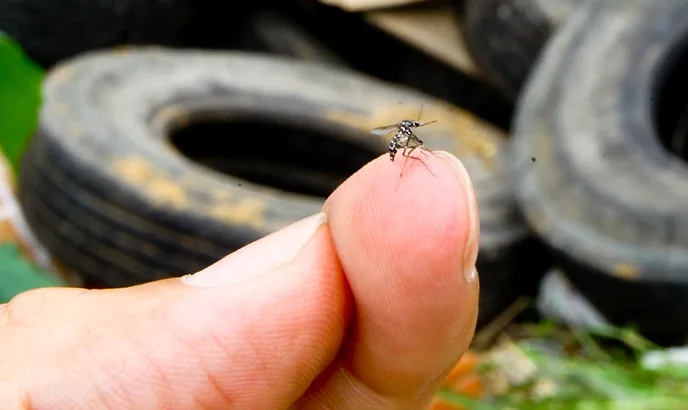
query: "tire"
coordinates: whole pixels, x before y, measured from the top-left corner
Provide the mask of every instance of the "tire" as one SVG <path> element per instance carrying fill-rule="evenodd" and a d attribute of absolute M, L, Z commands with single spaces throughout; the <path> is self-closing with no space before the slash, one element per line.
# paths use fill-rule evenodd
<path fill-rule="evenodd" d="M 678 0 L 658 2 L 638 0 L 611 0 L 587 4 L 579 9 L 551 40 L 526 87 L 515 120 L 511 153 L 511 166 L 517 198 L 531 227 L 555 250 L 557 258 L 576 287 L 614 324 L 632 324 L 651 338 L 684 340 L 688 333 L 688 309 L 684 302 L 688 296 L 688 172 L 684 161 L 663 148 L 661 141 L 664 130 L 671 130 L 686 105 L 685 50 L 682 45 L 688 37 L 688 3 Z"/>
<path fill-rule="evenodd" d="M 504 147 L 504 135 L 462 111 L 414 91 L 328 65 L 278 57 L 238 52 L 216 53 L 160 50 L 143 48 L 123 53 L 91 52 L 58 67 L 46 80 L 40 126 L 24 156 L 19 182 L 19 198 L 31 228 L 57 258 L 85 277 L 92 287 L 126 286 L 199 270 L 248 243 L 320 210 L 324 198 L 343 180 L 368 161 L 385 152 L 388 141 L 370 136 L 364 131 L 414 115 L 423 103 L 423 117 L 438 119 L 437 126 L 424 128 L 423 138 L 429 147 L 457 152 L 472 173 L 481 209 L 481 253 L 479 263 L 484 299 L 492 301 L 480 312 L 489 315 L 506 302 L 499 295 L 512 295 L 518 288 L 508 260 L 526 231 L 506 188 L 508 181 L 494 155 Z M 165 142 L 170 129 L 188 128 L 201 121 L 235 120 L 246 116 L 303 130 L 289 137 L 277 132 L 263 132 L 256 126 L 237 132 L 228 151 L 212 150 L 216 155 L 227 154 L 225 171 L 263 181 L 252 164 L 269 163 L 277 168 L 269 183 L 257 183 L 198 165 Z M 315 161 L 296 182 L 287 179 L 293 172 L 280 159 L 306 152 L 311 154 L 297 160 L 297 165 Z M 286 182 L 312 195 L 286 192 L 272 187 Z M 325 179 L 311 169 L 329 170 L 343 169 Z M 197 138 L 185 152 L 199 151 L 205 145 Z M 297 138 L 309 130 L 322 133 L 308 141 Z M 203 158 L 198 152 L 192 158 Z"/>
<path fill-rule="evenodd" d="M 190 0 L 137 0 L 106 2 L 75 0 L 1 0 L 0 5 L 0 30 L 17 40 L 32 59 L 44 67 L 49 67 L 62 60 L 90 50 L 126 44 L 149 44 L 172 45 L 183 40 L 185 30 L 194 3 Z"/>
<path fill-rule="evenodd" d="M 245 21 L 241 34 L 240 44 L 244 49 L 262 52 L 266 52 L 313 61 L 317 61 L 342 66 L 347 65 L 342 59 L 318 41 L 305 29 L 287 15 L 274 11 L 261 10 L 256 12 Z"/>
<path fill-rule="evenodd" d="M 467 0 L 459 1 L 456 9 L 460 10 L 461 28 L 462 34 L 476 63 L 491 81 L 503 91 L 509 100 L 516 101 L 521 89 L 529 74 L 541 50 L 554 30 L 576 9 L 582 0 Z"/>

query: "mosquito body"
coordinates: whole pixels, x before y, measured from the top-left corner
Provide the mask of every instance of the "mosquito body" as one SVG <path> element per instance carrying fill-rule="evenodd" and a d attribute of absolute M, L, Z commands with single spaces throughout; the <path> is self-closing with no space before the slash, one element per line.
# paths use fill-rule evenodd
<path fill-rule="evenodd" d="M 389 149 L 389 153 L 391 161 L 394 161 L 396 154 L 399 149 L 407 147 L 411 142 L 415 146 L 422 147 L 424 146 L 423 141 L 416 136 L 412 129 L 421 125 L 417 121 L 407 120 L 402 120 L 401 122 L 395 125 L 397 132 L 390 142 Z"/>
<path fill-rule="evenodd" d="M 391 162 L 395 160 L 396 155 L 399 150 L 403 150 L 402 155 L 408 159 L 414 150 L 419 149 L 427 151 L 423 142 L 414 132 L 413 129 L 417 128 L 436 122 L 435 120 L 421 124 L 418 120 L 403 120 L 398 123 L 376 128 L 371 131 L 372 134 L 382 136 L 395 132 L 394 136 L 391 140 L 388 148 Z M 432 172 L 421 158 L 413 158 L 419 160 Z M 422 113 L 422 105 L 421 107 L 421 115 Z"/>

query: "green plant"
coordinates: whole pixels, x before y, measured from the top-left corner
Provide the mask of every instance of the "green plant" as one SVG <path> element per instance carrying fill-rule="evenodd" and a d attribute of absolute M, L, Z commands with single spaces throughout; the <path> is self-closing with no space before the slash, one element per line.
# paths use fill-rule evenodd
<path fill-rule="evenodd" d="M 576 352 L 568 355 L 558 354 L 545 354 L 540 350 L 532 348 L 533 344 L 520 342 L 516 345 L 537 368 L 527 382 L 512 386 L 504 393 L 480 402 L 459 395 L 450 391 L 442 391 L 438 394 L 447 402 L 471 410 L 503 410 L 507 409 L 528 410 L 635 410 L 671 410 L 685 409 L 688 402 L 688 366 L 677 364 L 654 368 L 643 365 L 642 358 L 649 353 L 663 352 L 661 348 L 644 339 L 632 330 L 626 329 L 606 328 L 587 332 L 572 331 L 578 342 L 579 348 Z M 537 385 L 546 380 L 554 386 L 545 394 L 537 393 Z M 614 349 L 604 345 L 600 341 L 614 341 L 622 347 Z M 541 339 L 553 340 L 546 334 L 541 334 Z"/>
<path fill-rule="evenodd" d="M 44 71 L 27 57 L 19 45 L 11 38 L 0 32 L 0 146 L 12 169 L 16 174 L 22 153 L 34 132 L 37 125 L 41 100 L 41 87 Z"/>
<path fill-rule="evenodd" d="M 41 270 L 23 256 L 19 249 L 18 244 L 11 242 L 0 243 L 0 303 L 6 303 L 18 294 L 32 289 L 45 287 L 66 286 L 65 282 L 55 276 Z"/>

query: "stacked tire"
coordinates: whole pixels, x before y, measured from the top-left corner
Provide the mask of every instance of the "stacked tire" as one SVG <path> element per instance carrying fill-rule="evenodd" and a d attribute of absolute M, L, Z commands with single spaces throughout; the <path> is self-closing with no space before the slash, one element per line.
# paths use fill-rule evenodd
<path fill-rule="evenodd" d="M 611 324 L 634 326 L 650 338 L 667 343 L 683 343 L 688 337 L 688 313 L 683 302 L 688 296 L 688 178 L 684 147 L 686 133 L 681 118 L 685 117 L 688 91 L 686 44 L 688 37 L 688 6 L 682 1 L 613 0 L 580 2 L 564 19 L 541 18 L 544 5 L 557 2 L 504 0 L 466 2 L 466 35 L 476 57 L 490 77 L 516 99 L 517 109 L 512 128 L 509 156 L 517 200 L 531 228 L 548 244 L 567 279 Z"/>
<path fill-rule="evenodd" d="M 581 0 L 467 0 L 457 2 L 456 8 L 460 17 L 462 34 L 476 63 L 490 80 L 498 86 L 506 96 L 513 101 L 517 100 L 519 94 L 542 50 L 551 35 L 561 23 L 565 21 L 578 6 Z"/>

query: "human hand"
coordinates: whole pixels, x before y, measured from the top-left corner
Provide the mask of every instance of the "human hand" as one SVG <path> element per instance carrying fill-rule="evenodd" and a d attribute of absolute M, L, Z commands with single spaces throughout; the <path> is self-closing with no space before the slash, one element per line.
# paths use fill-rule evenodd
<path fill-rule="evenodd" d="M 391 163 L 385 156 L 372 161 L 338 188 L 327 201 L 323 213 L 297 223 L 241 249 L 195 275 L 169 279 L 123 289 L 99 290 L 48 288 L 25 292 L 0 308 L 0 401 L 4 408 L 58 409 L 134 408 L 139 409 L 423 409 L 471 341 L 476 323 L 479 285 L 475 268 L 479 230 L 474 192 L 462 166 L 447 154 L 438 152 L 423 159 L 435 175 L 409 161 L 399 181 L 402 160 Z"/>

